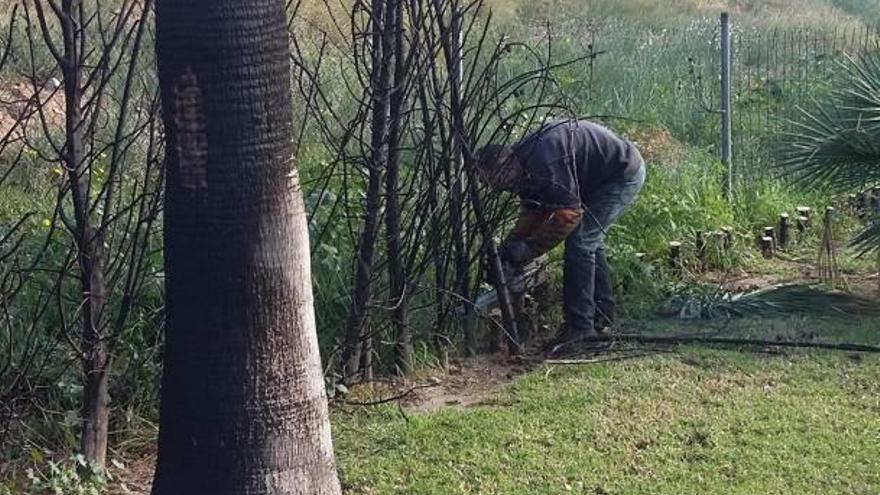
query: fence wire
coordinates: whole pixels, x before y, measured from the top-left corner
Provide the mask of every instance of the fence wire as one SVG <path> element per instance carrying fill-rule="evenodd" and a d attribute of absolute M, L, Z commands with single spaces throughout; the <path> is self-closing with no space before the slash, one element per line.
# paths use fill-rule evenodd
<path fill-rule="evenodd" d="M 720 24 L 717 18 L 696 21 L 683 28 L 650 30 L 621 24 L 587 25 L 573 29 L 583 46 L 594 55 L 577 80 L 587 91 L 574 91 L 578 107 L 588 109 L 585 113 L 614 122 L 657 125 L 667 128 L 678 140 L 720 157 L 721 122 L 720 101 Z M 857 56 L 877 47 L 877 32 L 874 28 L 843 27 L 834 29 L 824 28 L 791 27 L 772 29 L 738 26 L 735 16 L 732 20 L 731 65 L 733 161 L 735 187 L 741 190 L 756 182 L 777 180 L 775 165 L 787 122 L 828 92 L 839 63 L 848 56 Z"/>
<path fill-rule="evenodd" d="M 841 60 L 848 56 L 858 56 L 876 47 L 876 35 L 874 29 L 849 27 L 840 29 L 777 29 L 769 32 L 752 29 L 735 29 L 732 42 L 733 55 L 732 68 L 733 106 L 733 151 L 735 176 L 740 187 L 755 181 L 775 178 L 775 164 L 782 141 L 790 120 L 797 117 L 802 108 L 809 108 L 828 93 Z"/>

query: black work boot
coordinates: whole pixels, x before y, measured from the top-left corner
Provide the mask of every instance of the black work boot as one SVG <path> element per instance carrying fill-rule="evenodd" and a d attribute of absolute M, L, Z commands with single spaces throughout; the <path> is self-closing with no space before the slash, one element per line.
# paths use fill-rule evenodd
<path fill-rule="evenodd" d="M 545 351 L 552 353 L 564 347 L 583 341 L 593 334 L 592 330 L 588 332 L 572 329 L 566 324 L 562 324 L 556 334 L 545 346 Z"/>
<path fill-rule="evenodd" d="M 581 331 L 571 330 L 564 325 L 554 338 L 545 347 L 545 351 L 552 357 L 575 356 L 581 354 L 600 352 L 606 349 L 611 344 L 604 340 L 598 339 L 599 335 L 594 331 Z"/>

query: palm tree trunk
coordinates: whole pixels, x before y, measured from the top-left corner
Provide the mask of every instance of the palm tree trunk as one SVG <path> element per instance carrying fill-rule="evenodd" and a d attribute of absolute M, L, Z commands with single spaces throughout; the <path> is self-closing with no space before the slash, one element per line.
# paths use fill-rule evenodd
<path fill-rule="evenodd" d="M 287 27 L 283 0 L 160 0 L 157 5 L 157 42 L 160 86 L 167 139 L 167 170 L 165 219 L 166 316 L 167 331 L 160 414 L 159 449 L 153 495 L 213 494 L 339 494 L 314 318 L 306 215 L 293 157 L 293 122 Z"/>

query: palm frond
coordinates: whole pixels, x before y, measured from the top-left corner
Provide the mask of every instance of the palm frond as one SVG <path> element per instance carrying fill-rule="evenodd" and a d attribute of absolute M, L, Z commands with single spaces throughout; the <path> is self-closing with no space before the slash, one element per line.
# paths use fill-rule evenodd
<path fill-rule="evenodd" d="M 880 53 L 871 53 L 855 58 L 848 58 L 841 62 L 841 70 L 828 99 L 820 102 L 814 101 L 810 108 L 801 108 L 798 116 L 788 121 L 789 130 L 784 133 L 785 145 L 781 165 L 795 183 L 815 189 L 828 189 L 838 191 L 849 191 L 880 181 Z"/>
<path fill-rule="evenodd" d="M 880 221 L 875 221 L 871 223 L 857 235 L 851 242 L 851 246 L 857 250 L 859 255 L 863 255 L 877 251 L 880 247 Z"/>
<path fill-rule="evenodd" d="M 880 316 L 880 305 L 874 300 L 839 291 L 830 291 L 818 286 L 810 285 L 782 285 L 745 294 L 733 296 L 722 305 L 730 314 L 737 315 L 762 316 L 804 314 L 815 316 Z"/>
<path fill-rule="evenodd" d="M 737 317 L 770 317 L 797 314 L 815 316 L 880 316 L 880 305 L 878 301 L 837 290 L 829 290 L 821 286 L 800 284 L 775 285 L 774 286 L 746 293 L 734 293 L 714 285 L 695 286 L 679 292 L 668 301 L 663 311 L 668 314 L 677 313 L 680 319 L 709 319 Z"/>

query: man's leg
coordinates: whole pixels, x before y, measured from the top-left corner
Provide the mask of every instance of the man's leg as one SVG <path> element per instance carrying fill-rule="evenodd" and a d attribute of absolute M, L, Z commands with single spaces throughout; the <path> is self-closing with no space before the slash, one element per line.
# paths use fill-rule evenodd
<path fill-rule="evenodd" d="M 594 327 L 597 331 L 601 331 L 611 325 L 614 319 L 614 310 L 613 287 L 611 270 L 606 257 L 604 246 L 596 249 L 595 278 L 595 283 L 594 298 L 596 310 L 595 311 Z"/>
<path fill-rule="evenodd" d="M 564 256 L 563 279 L 563 305 L 566 331 L 570 336 L 587 335 L 593 332 L 594 328 L 595 305 L 593 300 L 596 278 L 596 254 L 590 237 L 595 237 L 595 232 L 589 230 L 590 224 L 584 220 L 579 227 L 566 239 Z"/>
<path fill-rule="evenodd" d="M 593 193 L 585 202 L 586 209 L 583 221 L 577 230 L 566 239 L 565 249 L 563 291 L 566 329 L 568 333 L 589 335 L 594 331 L 598 303 L 603 311 L 609 311 L 608 317 L 613 315 L 613 305 L 610 267 L 605 256 L 603 242 L 608 229 L 634 200 L 644 183 L 645 175 L 644 166 L 632 178 L 605 184 Z"/>

